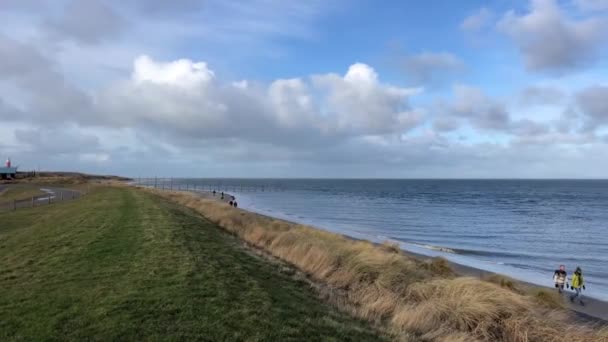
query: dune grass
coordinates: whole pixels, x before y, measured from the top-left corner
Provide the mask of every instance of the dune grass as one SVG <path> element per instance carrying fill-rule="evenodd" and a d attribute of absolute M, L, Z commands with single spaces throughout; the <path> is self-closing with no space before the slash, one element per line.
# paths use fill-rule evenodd
<path fill-rule="evenodd" d="M 501 287 L 522 295 L 526 295 L 531 297 L 540 305 L 554 309 L 565 309 L 566 307 L 563 297 L 555 291 L 548 289 L 524 284 L 509 277 L 497 274 L 494 274 L 482 279 L 484 280 L 499 285 Z"/>
<path fill-rule="evenodd" d="M 192 211 L 156 196 L 132 189 L 100 187 L 77 201 L 0 214 L 0 340 L 109 340 L 209 340 L 213 341 L 234 340 L 383 340 L 385 335 L 381 335 L 366 322 L 353 318 L 319 299 L 307 283 L 295 281 L 273 265 L 248 253 L 237 239 Z"/>
<path fill-rule="evenodd" d="M 295 266 L 307 274 L 310 278 L 331 288 L 327 293 L 327 300 L 358 317 L 386 325 L 395 333 L 427 340 L 452 341 L 608 341 L 608 331 L 573 323 L 567 311 L 556 309 L 557 305 L 538 305 L 548 300 L 542 294 L 530 294 L 520 291 L 506 281 L 486 281 L 469 277 L 456 277 L 445 260 L 422 261 L 399 252 L 389 242 L 378 246 L 369 242 L 355 240 L 302 225 L 294 224 L 233 208 L 222 203 L 200 198 L 190 193 L 149 190 L 195 210 L 230 232 L 251 244 Z"/>

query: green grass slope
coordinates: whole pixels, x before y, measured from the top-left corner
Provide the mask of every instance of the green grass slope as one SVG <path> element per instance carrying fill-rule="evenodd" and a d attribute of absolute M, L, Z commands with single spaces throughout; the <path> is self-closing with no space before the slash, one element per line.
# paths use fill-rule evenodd
<path fill-rule="evenodd" d="M 208 221 L 191 212 L 152 195 L 126 188 L 102 188 L 77 201 L 0 214 L 0 340 L 197 340 L 376 340 L 381 337 L 365 323 L 354 319 L 321 302 L 306 284 L 295 281 L 279 272 L 276 267 L 246 253 L 235 239 Z"/>

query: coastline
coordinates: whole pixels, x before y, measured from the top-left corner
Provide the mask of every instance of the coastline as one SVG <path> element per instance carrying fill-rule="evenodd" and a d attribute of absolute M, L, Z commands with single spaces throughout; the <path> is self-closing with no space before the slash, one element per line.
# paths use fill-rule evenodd
<path fill-rule="evenodd" d="M 583 296 L 585 304 L 585 306 L 581 306 L 576 303 L 571 303 L 568 299 L 568 295 L 572 292 L 566 289 L 562 295 L 564 302 L 567 308 L 575 313 L 577 317 L 585 321 L 596 323 L 608 324 L 608 301 L 604 301 L 599 299 Z M 452 261 L 448 260 L 451 268 L 460 276 L 468 276 L 483 279 L 493 275 L 505 276 L 503 274 L 487 271 L 482 269 L 456 263 Z M 544 289 L 555 290 L 554 288 L 547 286 L 543 286 L 518 280 L 513 280 L 527 288 L 540 288 Z M 432 259 L 433 257 L 408 251 L 402 249 L 402 253 L 424 260 Z"/>
<path fill-rule="evenodd" d="M 200 194 L 190 191 L 163 191 L 150 188 L 146 190 L 176 204 L 192 210 L 241 240 L 245 247 L 250 247 L 281 261 L 291 270 L 285 275 L 309 282 L 311 287 L 319 289 L 318 295 L 331 305 L 360 319 L 379 324 L 394 336 L 415 337 L 432 340 L 541 341 L 547 340 L 598 341 L 608 339 L 608 326 L 604 321 L 584 319 L 567 309 L 555 292 L 538 287 L 528 289 L 518 282 L 501 276 L 494 276 L 489 279 L 467 276 L 459 276 L 444 258 L 422 259 L 403 252 L 397 244 L 369 239 L 353 239 L 342 234 L 299 223 L 292 223 L 250 211 L 235 208 L 209 194 Z M 242 209 L 243 198 L 237 198 Z"/>
<path fill-rule="evenodd" d="M 565 306 L 575 314 L 581 321 L 593 323 L 608 324 L 608 301 L 585 296 L 584 297 L 585 306 L 582 306 L 577 303 L 572 303 L 567 299 L 571 291 L 565 290 L 562 295 Z M 484 279 L 493 275 L 508 276 L 500 273 L 489 271 L 479 268 L 462 264 L 446 259 L 453 271 L 459 276 L 465 276 Z M 266 214 L 240 207 L 239 209 L 249 213 L 291 224 L 302 224 L 287 219 Z M 424 261 L 433 259 L 435 257 L 400 248 L 401 252 L 404 254 Z M 532 283 L 513 279 L 516 283 L 520 284 L 525 288 L 536 288 L 554 290 L 552 287 L 539 285 Z M 210 192 L 189 191 L 203 198 L 221 201 L 218 195 L 214 197 Z M 365 240 L 342 233 L 337 233 L 348 239 L 357 240 Z M 225 192 L 224 202 L 228 202 L 233 194 Z M 308 226 L 323 231 L 330 231 L 321 227 L 306 224 Z M 377 242 L 369 241 L 377 245 L 381 244 Z"/>

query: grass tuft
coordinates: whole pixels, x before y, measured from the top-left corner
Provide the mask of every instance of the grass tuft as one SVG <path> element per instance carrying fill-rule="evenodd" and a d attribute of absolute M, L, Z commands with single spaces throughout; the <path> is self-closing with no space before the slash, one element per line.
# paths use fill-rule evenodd
<path fill-rule="evenodd" d="M 565 308 L 565 306 L 562 295 L 555 291 L 544 289 L 538 288 L 532 289 L 530 295 L 540 304 L 546 307 L 554 309 L 561 309 Z"/>
<path fill-rule="evenodd" d="M 401 249 L 398 243 L 390 241 L 384 241 L 381 245 L 381 246 L 385 251 L 395 253 L 401 253 Z"/>
<path fill-rule="evenodd" d="M 505 288 L 518 293 L 522 293 L 524 291 L 520 290 L 516 281 L 509 277 L 497 274 L 493 274 L 483 278 L 485 281 L 496 284 L 503 288 Z"/>

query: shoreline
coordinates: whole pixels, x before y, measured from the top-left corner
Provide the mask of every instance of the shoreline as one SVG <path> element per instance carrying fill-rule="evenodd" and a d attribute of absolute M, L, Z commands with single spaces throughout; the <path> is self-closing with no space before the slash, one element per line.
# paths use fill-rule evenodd
<path fill-rule="evenodd" d="M 608 324 L 608 301 L 582 295 L 586 306 L 582 306 L 577 303 L 571 303 L 568 298 L 572 291 L 564 290 L 562 295 L 564 302 L 566 308 L 574 313 L 577 317 L 583 321 L 593 323 Z M 459 276 L 465 276 L 483 279 L 493 275 L 508 277 L 508 275 L 490 271 L 475 267 L 462 264 L 446 259 L 453 271 Z M 250 210 L 245 208 L 240 207 L 238 208 L 249 213 L 272 219 L 281 221 L 292 224 L 303 224 L 297 222 Z M 412 257 L 422 260 L 429 260 L 436 257 L 410 251 L 400 247 L 401 252 Z M 512 279 L 517 283 L 522 285 L 527 288 L 538 288 L 547 290 L 554 290 L 553 287 L 540 285 L 515 279 Z M 368 241 L 376 245 L 382 245 L 380 243 L 358 238 L 342 233 L 337 233 L 317 226 L 306 224 L 312 228 L 339 234 L 346 238 L 353 240 L 363 240 Z M 215 197 L 208 192 L 190 191 L 204 198 L 221 201 L 220 197 Z M 226 203 L 230 200 L 230 196 L 235 196 L 238 203 L 238 197 L 228 192 L 224 192 L 225 196 L 224 201 Z"/>
<path fill-rule="evenodd" d="M 582 322 L 586 323 L 608 325 L 608 301 L 594 298 L 583 295 L 585 306 L 581 306 L 576 303 L 570 303 L 567 296 L 571 293 L 566 289 L 563 294 L 564 304 L 567 310 L 571 312 L 576 318 Z M 446 260 L 457 276 L 472 277 L 472 278 L 483 279 L 493 275 L 509 277 L 500 273 L 488 271 L 483 269 L 471 266 L 460 264 L 442 257 Z M 301 225 L 302 223 L 295 222 L 290 220 L 250 210 L 239 206 L 238 209 L 254 215 L 291 224 Z M 381 245 L 381 243 L 355 237 L 342 233 L 333 232 L 327 229 L 319 227 L 313 225 L 305 224 L 306 226 L 320 231 L 329 232 L 340 235 L 350 240 L 367 241 L 375 245 Z M 191 193 L 203 198 L 221 202 L 219 191 L 214 197 L 209 191 L 187 191 L 181 191 Z M 413 252 L 399 247 L 400 251 L 405 255 L 424 261 L 436 258 L 436 257 Z M 554 290 L 554 288 L 510 278 L 518 284 L 523 285 L 524 288 L 536 288 L 548 290 Z M 231 196 L 235 196 L 238 203 L 238 197 L 234 194 L 228 192 L 224 192 L 225 197 L 223 202 L 227 203 L 231 200 Z"/>
<path fill-rule="evenodd" d="M 585 321 L 596 323 L 608 324 L 608 301 L 606 301 L 582 295 L 586 306 L 582 306 L 576 303 L 571 303 L 568 298 L 571 292 L 570 290 L 564 290 L 562 294 L 565 306 L 570 310 L 575 313 L 577 317 Z M 461 264 L 448 260 L 450 266 L 458 276 L 468 276 L 483 279 L 493 275 L 509 277 L 505 275 Z M 527 282 L 514 279 L 514 281 L 526 287 L 554 290 L 554 288 L 547 286 L 543 286 Z M 428 256 L 401 249 L 403 253 L 414 257 L 423 260 L 433 259 L 434 257 Z M 352 238 L 351 237 L 344 235 L 348 238 Z"/>

